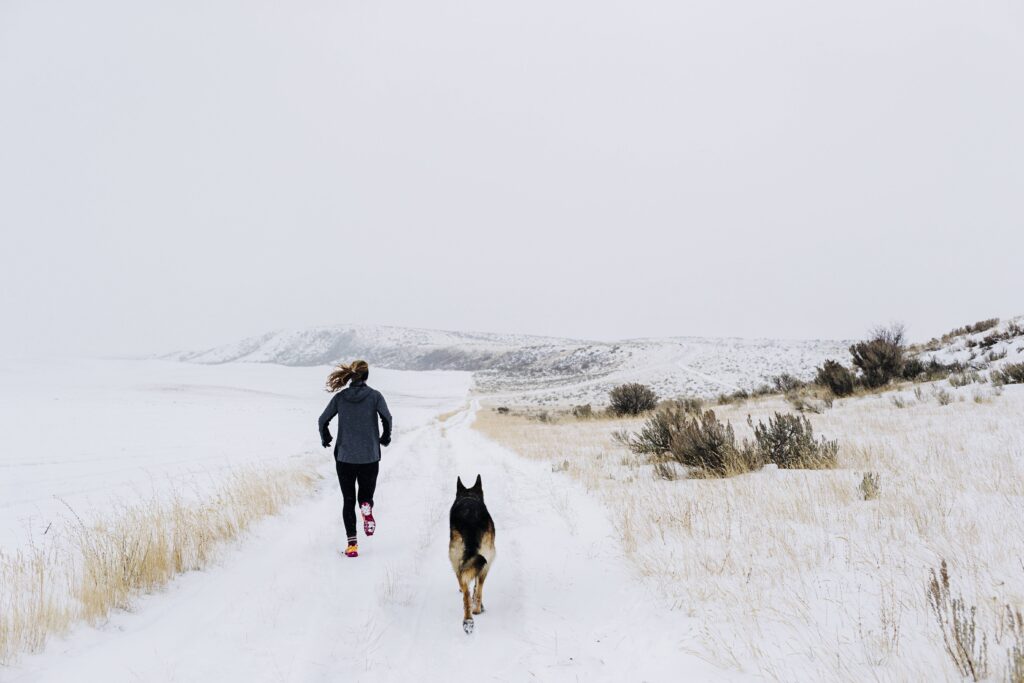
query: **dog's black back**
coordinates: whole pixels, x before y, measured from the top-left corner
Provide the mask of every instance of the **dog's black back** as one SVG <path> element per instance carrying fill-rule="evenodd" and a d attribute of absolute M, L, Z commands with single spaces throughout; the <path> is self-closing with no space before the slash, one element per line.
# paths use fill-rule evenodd
<path fill-rule="evenodd" d="M 452 540 L 461 539 L 461 568 L 476 563 L 478 570 L 486 561 L 486 557 L 492 554 L 494 535 L 494 525 L 483 499 L 482 484 L 479 474 L 473 487 L 467 488 L 458 479 L 456 497 L 450 511 L 450 531 Z"/>

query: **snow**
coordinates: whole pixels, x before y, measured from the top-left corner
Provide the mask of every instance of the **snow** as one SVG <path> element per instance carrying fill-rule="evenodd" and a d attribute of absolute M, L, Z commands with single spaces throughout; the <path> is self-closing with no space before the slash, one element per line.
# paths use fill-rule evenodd
<path fill-rule="evenodd" d="M 932 396 L 945 381 L 920 391 L 847 399 L 816 421 L 825 435 L 835 434 L 881 458 L 888 521 L 896 531 L 878 536 L 875 504 L 849 498 L 859 475 L 851 469 L 829 478 L 773 470 L 707 487 L 708 506 L 718 506 L 715 490 L 729 490 L 729 515 L 706 515 L 710 541 L 648 526 L 635 532 L 657 546 L 630 561 L 617 534 L 628 511 L 608 502 L 664 490 L 659 504 L 686 503 L 684 488 L 656 481 L 644 492 L 630 476 L 611 476 L 595 468 L 604 498 L 546 460 L 522 457 L 470 428 L 481 399 L 585 402 L 620 381 L 649 381 L 663 396 L 682 387 L 727 391 L 761 377 L 813 366 L 827 356 L 846 360 L 846 342 L 789 342 L 777 340 L 649 339 L 613 344 L 449 337 L 441 346 L 431 332 L 414 338 L 391 328 L 363 333 L 362 343 L 400 345 L 417 338 L 432 350 L 409 350 L 405 359 L 485 357 L 506 348 L 494 366 L 456 371 L 371 370 L 371 384 L 383 391 L 397 420 L 394 442 L 384 453 L 376 500 L 377 536 L 362 540 L 359 559 L 344 558 L 340 498 L 329 452 L 320 447 L 314 424 L 329 396 L 321 389 L 328 366 L 288 363 L 311 339 L 299 333 L 287 343 L 251 349 L 244 362 L 181 362 L 169 360 L 0 361 L 0 550 L 41 542 L 49 525 L 69 522 L 70 509 L 85 517 L 140 498 L 172 492 L 200 498 L 237 467 L 272 467 L 296 458 L 321 457 L 323 479 L 312 496 L 259 524 L 203 571 L 186 574 L 96 627 L 81 625 L 0 671 L 0 680 L 22 683 L 54 681 L 437 681 L 470 676 L 487 680 L 747 681 L 739 666 L 766 675 L 804 671 L 807 681 L 834 673 L 831 661 L 815 660 L 816 647 L 834 632 L 847 665 L 863 666 L 854 650 L 875 637 L 884 641 L 866 659 L 889 646 L 875 623 L 852 636 L 853 605 L 884 626 L 894 591 L 911 597 L 895 657 L 939 656 L 922 599 L 920 568 L 935 566 L 934 556 L 968 557 L 941 538 L 908 544 L 901 535 L 931 509 L 946 509 L 945 491 L 963 489 L 962 458 L 947 457 L 948 479 L 923 480 L 939 453 L 954 455 L 985 449 L 973 492 L 961 507 L 1001 519 L 987 483 L 1012 485 L 1015 465 L 992 454 L 1020 454 L 1019 433 L 1009 426 L 1024 399 L 1023 388 L 977 384 L 950 390 L 958 402 L 941 407 Z M 470 481 L 479 473 L 497 530 L 497 557 L 473 636 L 462 633 L 461 598 L 447 558 L 447 515 L 458 475 Z M 747 543 L 767 559 L 716 557 L 718 539 L 756 518 L 758 504 L 773 497 L 785 514 L 810 490 L 806 480 L 842 494 L 817 532 L 805 524 L 787 545 L 810 558 L 826 558 L 823 568 L 766 584 L 774 548 Z M 987 361 L 976 346 L 989 334 L 1010 329 L 1008 320 L 993 330 L 956 337 L 920 355 L 997 366 L 1024 358 L 1022 337 L 1003 339 L 989 348 L 1005 358 Z M 892 575 L 850 573 L 849 556 L 876 548 L 899 565 Z M 1012 586 L 1002 554 L 987 552 L 991 584 Z M 554 458 L 595 455 L 571 437 L 546 450 Z M 716 579 L 694 563 L 708 556 L 741 569 Z M 502 364 L 532 358 L 529 372 L 503 373 Z M 807 662 L 789 668 L 792 652 L 807 653 Z M 744 648 L 764 648 L 764 657 L 743 656 Z M 811 616 L 772 622 L 772 615 L 805 614 Z M 934 506 L 918 492 L 922 487 L 937 497 Z M 900 564 L 911 553 L 916 574 Z M 907 547 L 896 553 L 880 537 Z M 882 560 L 857 561 L 874 571 Z M 709 632 L 723 647 L 708 648 Z M 739 424 L 747 405 L 730 417 Z"/>
<path fill-rule="evenodd" d="M 922 361 L 927 362 L 933 359 L 944 364 L 960 363 L 965 366 L 980 369 L 999 369 L 1005 365 L 1024 362 L 1024 334 L 1019 333 L 1024 326 L 1024 316 L 1018 316 L 1000 321 L 995 327 L 981 332 L 959 335 L 950 340 L 944 345 L 933 340 L 930 346 L 937 346 L 932 350 L 923 351 L 919 354 Z M 987 342 L 985 338 L 990 338 L 994 343 Z"/>
<path fill-rule="evenodd" d="M 364 357 L 373 365 L 410 370 L 460 370 L 473 372 L 477 391 L 531 403 L 605 403 L 609 388 L 624 381 L 642 381 L 652 385 L 662 396 L 693 395 L 708 396 L 743 388 L 748 390 L 783 372 L 808 378 L 827 358 L 847 359 L 850 341 L 824 340 L 796 340 L 684 337 L 604 342 L 515 335 L 452 332 L 392 327 L 339 325 L 301 330 L 279 331 L 202 351 L 173 353 L 169 357 L 196 363 L 272 363 L 296 366 L 333 363 Z"/>
<path fill-rule="evenodd" d="M 44 362 L 0 361 L 0 411 L 5 417 L 0 437 L 0 546 L 7 549 L 41 537 L 50 523 L 66 518 L 70 509 L 83 516 L 109 507 L 112 501 L 125 502 L 171 491 L 181 494 L 200 494 L 217 483 L 230 468 L 271 465 L 321 450 L 315 422 L 330 396 L 322 388 L 328 369 L 321 367 L 293 368 L 271 365 L 241 364 L 206 366 L 164 361 L 58 360 Z M 462 401 L 471 380 L 468 373 L 415 373 L 374 369 L 371 382 L 402 408 L 396 427 L 398 435 Z"/>
<path fill-rule="evenodd" d="M 312 498 L 259 525 L 209 570 L 183 575 L 166 590 L 140 599 L 131 612 L 119 612 L 99 628 L 81 626 L 4 670 L 4 680 L 20 683 L 50 681 L 436 681 L 470 676 L 487 680 L 742 680 L 740 673 L 718 669 L 684 649 L 695 623 L 657 601 L 623 558 L 606 511 L 576 484 L 539 463 L 526 461 L 470 429 L 476 406 L 466 403 L 469 380 L 464 373 L 373 373 L 370 381 L 388 397 L 399 430 L 384 454 L 376 499 L 377 536 L 362 540 L 359 559 L 344 558 L 340 502 L 330 458 L 325 457 L 323 483 Z M 16 485 L 5 478 L 4 498 L 22 488 L 29 502 L 3 510 L 8 534 L 12 509 L 46 515 L 48 490 L 94 502 L 165 476 L 190 478 L 252 457 L 270 460 L 308 451 L 325 395 L 318 391 L 323 369 L 244 365 L 210 366 L 106 361 L 78 364 L 3 368 L 5 410 L 17 404 L 13 394 L 26 393 L 16 430 L 5 430 L 4 466 L 18 477 Z M 454 497 L 455 477 L 472 478 L 481 473 L 487 502 L 496 523 L 497 558 L 487 584 L 485 607 L 472 637 L 462 633 L 461 598 L 447 558 L 447 511 Z M 57 395 L 68 409 L 55 414 L 51 409 Z M 17 460 L 9 456 L 11 444 L 22 449 Z M 116 451 L 118 460 L 104 461 L 105 452 Z M 46 460 L 45 466 L 29 467 L 31 459 Z M 92 419 L 100 424 L 76 435 Z"/>

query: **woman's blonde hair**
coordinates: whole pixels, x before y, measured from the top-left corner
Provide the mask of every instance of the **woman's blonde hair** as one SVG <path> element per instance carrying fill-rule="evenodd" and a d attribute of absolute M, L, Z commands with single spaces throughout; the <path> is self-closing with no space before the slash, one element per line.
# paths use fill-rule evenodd
<path fill-rule="evenodd" d="M 329 375 L 326 381 L 326 390 L 330 392 L 335 392 L 346 386 L 350 380 L 357 381 L 365 381 L 368 377 L 369 367 L 367 362 L 363 360 L 357 360 L 347 365 L 341 364 Z"/>

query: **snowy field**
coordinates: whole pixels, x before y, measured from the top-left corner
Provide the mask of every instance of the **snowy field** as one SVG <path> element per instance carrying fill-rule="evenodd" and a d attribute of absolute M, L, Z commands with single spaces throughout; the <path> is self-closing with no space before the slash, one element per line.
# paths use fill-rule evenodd
<path fill-rule="evenodd" d="M 646 458 L 631 453 L 611 437 L 617 430 L 639 431 L 643 418 L 578 420 L 565 414 L 542 421 L 519 414 L 503 415 L 484 408 L 476 426 L 516 452 L 582 484 L 613 518 L 621 550 L 668 609 L 691 615 L 701 626 L 681 638 L 711 661 L 778 681 L 1024 681 L 1024 429 L 1024 385 L 999 387 L 983 381 L 957 387 L 946 381 L 904 385 L 889 392 L 837 399 L 830 410 L 809 416 L 817 432 L 839 442 L 838 469 L 790 470 L 767 466 L 763 470 L 725 479 L 661 479 Z M 716 416 L 733 424 L 738 439 L 753 437 L 746 417 L 764 421 L 775 412 L 791 413 L 792 407 L 778 395 L 715 408 Z M 942 626 L 930 601 L 929 580 L 945 560 L 950 578 L 949 599 L 941 604 Z M 947 650 L 970 642 L 977 676 L 961 673 Z M 866 473 L 873 473 L 877 486 L 868 495 L 863 488 Z"/>
<path fill-rule="evenodd" d="M 181 495 L 195 495 L 220 482 L 225 472 L 237 467 L 273 465 L 314 452 L 329 462 L 330 456 L 321 450 L 315 421 L 330 397 L 322 389 L 327 367 L 288 368 L 269 364 L 232 364 L 204 366 L 162 361 L 61 360 L 53 361 L 0 361 L 0 410 L 5 417 L 0 442 L 0 547 L 8 548 L 40 537 L 51 523 L 73 512 L 85 517 L 112 505 L 171 491 Z M 395 411 L 398 437 L 462 401 L 471 380 L 468 373 L 404 372 L 374 369 L 371 383 L 385 392 Z"/>
<path fill-rule="evenodd" d="M 953 594 L 976 608 L 977 636 L 987 638 L 987 680 L 1006 680 L 1012 647 L 1024 647 L 1024 629 L 1016 633 L 1005 615 L 1024 601 L 1019 562 L 1024 552 L 1024 435 L 1019 426 L 1024 389 L 979 381 L 958 387 L 945 380 L 839 400 L 824 414 L 811 416 L 818 431 L 840 442 L 839 469 L 817 471 L 766 470 L 729 479 L 665 481 L 610 438 L 616 428 L 638 429 L 641 420 L 576 420 L 564 414 L 553 423 L 497 414 L 473 395 L 469 373 L 371 371 L 371 384 L 384 391 L 396 419 L 396 437 L 384 454 L 376 500 L 377 536 L 361 539 L 359 559 L 344 558 L 339 496 L 329 453 L 319 447 L 314 424 L 328 397 L 320 388 L 327 369 L 237 363 L 205 365 L 160 361 L 65 361 L 3 365 L 3 410 L 14 417 L 2 430 L 4 553 L 52 539 L 45 529 L 75 523 L 68 509 L 83 517 L 118 515 L 123 505 L 172 492 L 203 502 L 223 479 L 239 468 L 272 469 L 318 456 L 322 476 L 309 494 L 227 543 L 202 570 L 188 572 L 89 625 L 82 623 L 0 667 L 0 681 L 441 681 L 469 672 L 483 680 L 606 681 L 865 681 L 960 681 L 925 591 L 931 572 L 947 561 Z M 458 475 L 469 481 L 479 473 L 495 524 L 497 554 L 483 613 L 471 638 L 461 631 L 461 598 L 447 558 L 448 515 Z M 776 396 L 718 409 L 746 437 L 746 415 L 759 419 L 791 407 Z M 879 476 L 880 489 L 867 501 L 860 489 L 866 471 Z"/>
<path fill-rule="evenodd" d="M 84 515 L 167 486 L 203 495 L 203 484 L 236 465 L 274 462 L 315 451 L 324 456 L 323 477 L 313 496 L 256 526 L 205 570 L 188 573 L 95 626 L 77 625 L 66 635 L 52 638 L 42 652 L 22 656 L 0 670 L 0 681 L 33 681 L 441 681 L 467 671 L 484 680 L 678 680 L 743 680 L 743 674 L 711 666 L 682 646 L 697 622 L 682 613 L 665 609 L 623 558 L 613 519 L 576 482 L 500 447 L 471 428 L 475 407 L 466 401 L 470 378 L 462 373 L 371 372 L 371 383 L 387 395 L 398 427 L 394 441 L 384 454 L 376 501 L 377 536 L 362 540 L 359 559 L 343 557 L 340 498 L 328 456 L 315 441 L 314 423 L 327 398 L 319 388 L 325 371 L 256 365 L 201 366 L 162 362 L 69 361 L 57 364 L 4 366 L 4 409 L 18 416 L 4 432 L 4 521 L 9 544 L 63 514 L 57 495 Z M 448 514 L 458 475 L 469 478 L 482 474 L 487 501 L 497 526 L 497 560 L 489 580 L 486 607 L 471 638 L 461 631 L 461 599 L 447 558 Z"/>

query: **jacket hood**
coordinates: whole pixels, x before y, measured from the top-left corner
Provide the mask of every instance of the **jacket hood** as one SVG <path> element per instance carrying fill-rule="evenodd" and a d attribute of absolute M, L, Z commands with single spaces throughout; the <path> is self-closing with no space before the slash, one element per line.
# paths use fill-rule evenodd
<path fill-rule="evenodd" d="M 357 403 L 364 400 L 373 393 L 373 390 L 363 382 L 358 382 L 351 385 L 340 393 L 341 398 L 347 402 L 353 403 Z"/>

